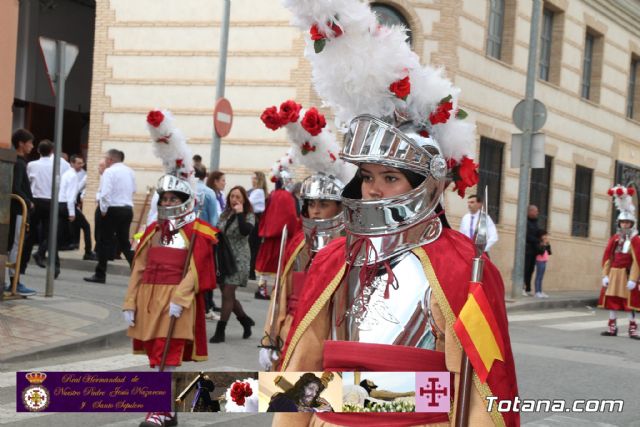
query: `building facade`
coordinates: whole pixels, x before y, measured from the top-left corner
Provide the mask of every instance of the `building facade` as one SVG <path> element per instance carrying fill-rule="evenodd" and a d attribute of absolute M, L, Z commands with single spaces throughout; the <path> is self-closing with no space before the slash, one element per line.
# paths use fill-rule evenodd
<path fill-rule="evenodd" d="M 530 199 L 541 208 L 541 225 L 550 232 L 554 253 L 548 266 L 545 290 L 598 289 L 600 256 L 612 227 L 612 204 L 605 192 L 617 180 L 640 186 L 640 2 L 636 0 L 545 0 L 543 4 L 535 96 L 546 105 L 548 116 L 545 126 L 545 168 L 533 170 Z M 98 185 L 97 161 L 108 148 L 122 149 L 138 176 L 137 211 L 142 207 L 147 190 L 161 173 L 159 161 L 152 156 L 144 115 L 152 108 L 170 108 L 194 151 L 208 163 L 212 136 L 222 3 L 205 0 L 96 0 L 88 141 L 88 210 Z M 423 62 L 446 67 L 446 74 L 462 89 L 461 104 L 476 123 L 478 138 L 476 158 L 480 164 L 481 186 L 489 186 L 488 207 L 501 235 L 491 255 L 509 286 L 513 261 L 519 170 L 510 166 L 512 134 L 518 132 L 512 122 L 512 109 L 524 97 L 531 17 L 531 0 L 385 0 L 371 3 L 386 23 L 404 23 L 410 30 L 410 43 Z M 277 0 L 236 0 L 232 1 L 225 95 L 234 107 L 234 123 L 230 135 L 223 139 L 220 163 L 230 185 L 241 184 L 249 187 L 252 171 L 266 171 L 288 148 L 283 132 L 271 132 L 258 119 L 263 109 L 291 98 L 306 106 L 320 104 L 310 82 L 310 66 L 303 56 L 304 34 L 289 24 L 290 16 Z M 466 201 L 449 191 L 445 198 L 446 209 L 455 226 L 466 211 Z"/>

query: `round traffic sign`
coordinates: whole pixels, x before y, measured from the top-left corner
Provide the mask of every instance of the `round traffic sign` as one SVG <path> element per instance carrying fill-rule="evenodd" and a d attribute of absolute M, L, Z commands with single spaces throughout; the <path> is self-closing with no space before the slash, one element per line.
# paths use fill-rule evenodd
<path fill-rule="evenodd" d="M 531 132 L 536 132 L 544 126 L 547 118 L 547 113 L 546 106 L 540 101 L 534 98 L 533 122 Z M 513 121 L 517 128 L 524 131 L 525 117 L 525 107 L 526 101 L 522 99 L 515 107 L 512 115 Z"/>
<path fill-rule="evenodd" d="M 216 133 L 219 137 L 226 137 L 229 133 L 231 129 L 233 120 L 233 111 L 230 102 L 225 98 L 219 98 L 216 102 L 213 114 L 214 122 L 214 126 Z"/>

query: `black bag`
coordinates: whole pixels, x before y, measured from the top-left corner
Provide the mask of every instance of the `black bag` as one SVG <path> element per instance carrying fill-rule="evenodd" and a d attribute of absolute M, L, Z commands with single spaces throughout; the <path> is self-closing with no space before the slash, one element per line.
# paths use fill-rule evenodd
<path fill-rule="evenodd" d="M 231 246 L 226 236 L 222 230 L 217 235 L 218 241 L 214 252 L 216 268 L 216 279 L 218 284 L 224 284 L 224 279 L 234 274 L 238 271 L 234 255 L 232 251 Z"/>

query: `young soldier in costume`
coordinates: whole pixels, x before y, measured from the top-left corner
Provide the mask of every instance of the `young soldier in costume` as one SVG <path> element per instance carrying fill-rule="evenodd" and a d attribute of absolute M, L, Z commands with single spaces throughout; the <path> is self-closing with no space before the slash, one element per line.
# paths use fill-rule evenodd
<path fill-rule="evenodd" d="M 471 158 L 475 142 L 474 126 L 463 120 L 467 115 L 458 105 L 459 90 L 441 75 L 441 71 L 421 66 L 418 56 L 409 49 L 403 29 L 380 27 L 368 6 L 356 0 L 301 2 L 286 1 L 285 5 L 294 13 L 294 22 L 310 33 L 306 54 L 312 64 L 315 89 L 326 104 L 334 108 L 338 121 L 349 124 L 341 157 L 358 167 L 358 172 L 342 193 L 346 238 L 335 239 L 316 255 L 309 271 L 283 352 L 280 369 L 293 371 L 336 370 L 383 371 L 448 371 L 454 374 L 451 388 L 455 390 L 451 413 L 371 413 L 276 414 L 273 425 L 355 426 L 368 425 L 407 426 L 455 423 L 463 348 L 470 356 L 479 350 L 457 333 L 454 326 L 469 295 L 472 260 L 476 250 L 468 238 L 450 228 L 441 206 L 443 190 L 453 180 L 460 195 L 477 181 L 476 167 Z M 485 367 L 474 364 L 469 410 L 469 426 L 519 425 L 517 412 L 487 412 L 487 396 L 513 400 L 517 395 L 515 368 L 510 346 L 502 280 L 496 267 L 484 256 L 484 274 L 482 286 L 493 322 L 490 338 L 495 341 L 498 352 L 487 354 L 491 362 Z"/>
<path fill-rule="evenodd" d="M 264 330 L 264 336 L 259 356 L 259 362 L 262 369 L 270 370 L 277 360 L 283 344 L 287 336 L 308 269 L 314 255 L 336 237 L 342 235 L 344 229 L 340 195 L 344 186 L 343 181 L 350 179 L 356 169 L 338 158 L 339 147 L 335 140 L 334 134 L 325 128 L 326 122 L 323 116 L 314 108 L 303 110 L 301 105 L 291 99 L 281 104 L 279 111 L 274 106 L 266 109 L 261 117 L 266 126 L 273 130 L 283 127 L 287 130 L 289 142 L 293 144 L 288 155 L 294 164 L 302 165 L 317 173 L 306 178 L 302 183 L 300 195 L 303 199 L 302 214 L 302 229 L 292 235 L 288 235 L 285 251 L 281 256 L 281 274 L 272 294 Z M 309 122 L 321 124 L 310 128 Z M 275 171 L 281 169 L 276 165 Z"/>
<path fill-rule="evenodd" d="M 617 185 L 609 190 L 608 194 L 614 198 L 615 206 L 620 212 L 617 218 L 618 231 L 609 240 L 602 259 L 602 269 L 603 278 L 598 307 L 609 310 L 608 330 L 601 332 L 602 336 L 617 336 L 617 311 L 630 311 L 630 316 L 628 332 L 630 338 L 639 339 L 635 317 L 635 311 L 640 309 L 640 291 L 638 287 L 638 281 L 640 274 L 639 262 L 640 258 L 640 238 L 637 231 L 636 224 L 635 209 L 632 197 L 636 191 L 631 187 L 627 188 Z"/>
<path fill-rule="evenodd" d="M 154 141 L 154 149 L 162 159 L 167 173 L 159 179 L 156 190 L 159 196 L 158 207 L 158 221 L 151 224 L 146 230 L 137 249 L 132 266 L 132 271 L 123 307 L 124 318 L 129 325 L 128 334 L 133 340 L 133 349 L 135 353 L 147 354 L 151 368 L 159 369 L 166 340 L 170 339 L 165 368 L 171 370 L 185 361 L 207 361 L 207 343 L 203 293 L 215 287 L 215 267 L 213 263 L 213 246 L 216 242 L 216 230 L 195 217 L 194 208 L 194 191 L 189 181 L 193 172 L 190 166 L 191 157 L 183 137 L 171 124 L 169 112 L 151 111 L 148 116 L 149 127 Z M 140 427 L 174 426 L 178 424 L 175 413 L 148 413 Z M 170 319 L 175 317 L 175 328 L 172 336 L 168 337 Z"/>

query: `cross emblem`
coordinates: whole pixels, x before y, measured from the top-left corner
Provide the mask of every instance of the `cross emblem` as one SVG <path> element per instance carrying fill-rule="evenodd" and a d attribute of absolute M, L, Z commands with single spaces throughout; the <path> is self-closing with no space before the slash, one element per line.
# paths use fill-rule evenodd
<path fill-rule="evenodd" d="M 430 377 L 426 379 L 430 388 L 420 387 L 419 392 L 421 396 L 430 395 L 430 400 L 427 405 L 432 407 L 439 406 L 437 400 L 438 395 L 447 396 L 448 392 L 447 393 L 448 388 L 446 386 L 438 388 L 436 384 L 440 382 L 440 379 L 436 377 Z"/>

